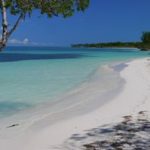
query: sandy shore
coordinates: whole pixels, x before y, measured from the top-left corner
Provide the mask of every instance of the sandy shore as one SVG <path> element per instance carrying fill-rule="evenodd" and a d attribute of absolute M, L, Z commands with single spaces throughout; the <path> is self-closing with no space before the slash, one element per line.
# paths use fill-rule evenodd
<path fill-rule="evenodd" d="M 110 101 L 104 104 L 99 108 L 94 111 L 89 112 L 86 114 L 74 117 L 64 120 L 58 121 L 53 124 L 49 124 L 51 118 L 47 117 L 43 117 L 36 122 L 35 123 L 33 118 L 33 122 L 27 122 L 25 125 L 15 124 L 16 122 L 11 123 L 15 126 L 8 127 L 7 124 L 4 128 L 4 123 L 1 125 L 0 123 L 0 148 L 3 150 L 45 150 L 62 149 L 60 150 L 67 149 L 63 147 L 66 140 L 74 134 L 83 133 L 87 130 L 101 125 L 108 124 L 121 121 L 122 120 L 122 116 L 129 115 L 129 114 L 133 115 L 142 110 L 146 111 L 150 111 L 150 61 L 147 57 L 143 59 L 137 59 L 127 63 L 128 67 L 127 67 L 119 73 L 123 80 L 124 78 L 125 84 L 123 90 L 116 96 Z"/>

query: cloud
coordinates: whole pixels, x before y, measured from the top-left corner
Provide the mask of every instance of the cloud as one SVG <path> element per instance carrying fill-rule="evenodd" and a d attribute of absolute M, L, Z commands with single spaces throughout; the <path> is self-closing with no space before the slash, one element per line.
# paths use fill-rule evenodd
<path fill-rule="evenodd" d="M 27 38 L 22 39 L 24 40 L 19 40 L 15 38 L 8 40 L 8 44 L 11 45 L 17 45 L 22 46 L 20 45 L 25 46 L 54 46 L 54 43 L 39 43 L 31 41 Z"/>
<path fill-rule="evenodd" d="M 29 43 L 29 39 L 27 38 L 26 38 L 22 41 L 24 45 L 25 44 L 28 44 Z"/>
<path fill-rule="evenodd" d="M 13 38 L 15 39 L 11 39 L 7 42 L 10 44 L 16 44 L 19 45 L 17 44 L 22 45 L 28 45 L 30 42 L 28 38 L 22 39 L 24 40 L 20 40 Z"/>

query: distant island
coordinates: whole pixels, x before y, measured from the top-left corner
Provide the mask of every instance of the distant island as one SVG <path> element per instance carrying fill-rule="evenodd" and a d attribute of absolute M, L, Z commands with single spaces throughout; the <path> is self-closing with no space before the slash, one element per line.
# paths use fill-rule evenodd
<path fill-rule="evenodd" d="M 104 42 L 94 43 L 78 44 L 72 44 L 71 46 L 75 48 L 79 48 L 83 47 L 90 48 L 137 48 L 144 51 L 150 50 L 150 32 L 143 32 L 141 39 L 141 41 L 139 42 L 119 42 L 121 41 L 117 42 Z"/>

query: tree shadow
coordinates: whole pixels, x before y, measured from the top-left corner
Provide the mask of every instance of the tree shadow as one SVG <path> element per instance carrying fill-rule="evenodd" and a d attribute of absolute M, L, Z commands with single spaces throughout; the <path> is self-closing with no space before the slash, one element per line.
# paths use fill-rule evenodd
<path fill-rule="evenodd" d="M 103 149 L 108 150 L 108 149 L 113 150 L 117 150 L 115 149 L 122 150 L 133 149 L 146 150 L 150 149 L 150 121 L 147 117 L 144 111 L 140 111 L 142 112 L 139 112 L 137 117 L 136 119 L 131 116 L 123 116 L 124 120 L 122 122 L 114 124 L 106 125 L 91 129 L 92 130 L 88 130 L 83 134 L 73 134 L 65 143 L 65 145 L 66 149 L 70 149 L 75 150 L 75 149 L 94 150 L 101 150 L 99 149 L 105 150 Z"/>

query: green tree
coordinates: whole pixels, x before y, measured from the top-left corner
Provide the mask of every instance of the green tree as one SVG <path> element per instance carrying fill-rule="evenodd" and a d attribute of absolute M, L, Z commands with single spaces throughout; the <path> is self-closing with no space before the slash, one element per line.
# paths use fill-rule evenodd
<path fill-rule="evenodd" d="M 143 43 L 148 44 L 150 44 L 150 32 L 143 32 L 141 39 Z"/>
<path fill-rule="evenodd" d="M 89 0 L 0 0 L 0 6 L 1 22 L 2 31 L 0 39 L 0 51 L 5 47 L 9 38 L 16 29 L 22 20 L 26 18 L 27 15 L 31 16 L 33 11 L 36 10 L 40 11 L 41 14 L 45 14 L 49 17 L 58 16 L 68 17 L 73 15 L 75 11 L 83 11 L 87 8 L 89 4 Z M 8 19 L 7 17 L 9 13 L 12 16 L 18 16 L 18 18 L 12 27 L 11 29 L 9 28 L 8 23 Z"/>

